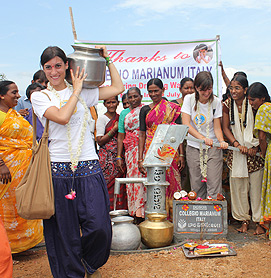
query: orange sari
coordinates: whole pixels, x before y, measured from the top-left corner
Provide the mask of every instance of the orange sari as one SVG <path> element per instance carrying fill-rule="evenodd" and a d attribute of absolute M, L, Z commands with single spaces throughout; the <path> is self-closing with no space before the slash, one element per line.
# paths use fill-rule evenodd
<path fill-rule="evenodd" d="M 43 240 L 43 233 L 42 220 L 26 220 L 20 217 L 17 212 L 16 205 L 15 190 L 21 180 L 27 169 L 32 155 L 32 135 L 33 133 L 31 125 L 18 113 L 13 109 L 9 109 L 6 115 L 5 121 L 3 123 L 0 127 L 0 157 L 3 159 L 11 174 L 12 180 L 10 183 L 6 184 L 0 183 L 0 214 L 6 230 L 10 244 L 12 253 L 18 253 L 30 249 Z"/>

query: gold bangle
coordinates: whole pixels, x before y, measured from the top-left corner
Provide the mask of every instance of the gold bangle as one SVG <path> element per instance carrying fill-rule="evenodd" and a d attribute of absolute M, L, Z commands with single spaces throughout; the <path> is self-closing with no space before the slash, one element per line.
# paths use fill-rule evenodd
<path fill-rule="evenodd" d="M 179 154 L 180 157 L 185 157 L 185 155 L 183 154 Z"/>

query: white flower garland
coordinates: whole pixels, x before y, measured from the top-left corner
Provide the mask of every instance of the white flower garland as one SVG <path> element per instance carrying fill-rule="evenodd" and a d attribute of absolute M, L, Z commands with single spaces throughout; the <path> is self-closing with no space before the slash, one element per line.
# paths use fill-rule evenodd
<path fill-rule="evenodd" d="M 86 103 L 79 95 L 78 98 L 80 102 L 83 106 L 85 111 L 84 112 L 83 122 L 77 149 L 75 156 L 72 151 L 71 133 L 71 129 L 70 122 L 68 122 L 67 127 L 68 148 L 69 153 L 70 155 L 71 165 L 71 169 L 74 173 L 76 171 L 80 156 L 82 151 L 82 147 L 84 142 L 87 125 L 89 116 L 88 108 Z M 59 99 L 60 103 L 60 109 L 62 105 L 62 101 L 59 93 L 52 87 L 50 83 L 48 83 L 47 88 L 50 91 Z M 66 85 L 73 94 L 73 87 L 65 80 L 64 80 Z"/>
<path fill-rule="evenodd" d="M 207 170 L 208 152 L 208 146 L 206 146 L 205 152 L 205 156 L 203 153 L 203 143 L 200 143 L 200 165 L 201 173 L 203 177 L 202 182 L 206 182 L 207 180 Z M 212 106 L 210 101 L 208 101 L 208 112 L 206 122 L 206 138 L 209 138 L 210 132 L 210 122 L 209 124 L 211 108 Z M 198 102 L 197 107 L 197 116 L 196 114 L 197 120 L 197 124 L 198 132 L 201 133 L 200 114 L 200 105 Z"/>

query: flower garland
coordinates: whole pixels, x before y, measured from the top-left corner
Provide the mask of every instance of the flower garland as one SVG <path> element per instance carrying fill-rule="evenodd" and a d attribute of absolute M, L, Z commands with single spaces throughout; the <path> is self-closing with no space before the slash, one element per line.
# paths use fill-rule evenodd
<path fill-rule="evenodd" d="M 81 98 L 83 97 L 78 96 L 78 98 L 80 102 L 83 106 L 85 111 L 84 112 L 83 122 L 79 140 L 76 153 L 74 155 L 72 151 L 71 133 L 71 129 L 70 122 L 68 122 L 67 127 L 68 148 L 68 149 L 70 155 L 71 165 L 71 169 L 74 173 L 76 171 L 79 160 L 80 154 L 81 156 L 82 147 L 84 142 L 85 134 L 87 126 L 89 115 L 89 111 L 86 102 Z M 60 108 L 62 105 L 62 101 L 59 93 L 52 87 L 50 83 L 48 83 L 47 88 L 50 91 L 57 97 L 60 102 Z M 65 80 L 64 80 L 66 85 L 73 94 L 73 87 Z"/>
<path fill-rule="evenodd" d="M 203 143 L 200 143 L 200 166 L 201 172 L 203 179 L 200 181 L 205 182 L 207 182 L 207 170 L 208 152 L 208 146 L 206 146 L 205 151 L 205 156 L 203 153 Z M 206 138 L 209 138 L 210 132 L 210 126 L 209 119 L 210 121 L 211 108 L 212 106 L 210 101 L 208 101 L 208 111 L 206 123 Z M 201 133 L 201 129 L 200 110 L 200 104 L 198 104 L 197 107 L 197 124 L 198 132 Z"/>

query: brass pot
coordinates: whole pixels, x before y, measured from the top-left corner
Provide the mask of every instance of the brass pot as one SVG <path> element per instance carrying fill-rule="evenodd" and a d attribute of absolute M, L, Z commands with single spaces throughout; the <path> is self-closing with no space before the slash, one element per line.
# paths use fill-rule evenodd
<path fill-rule="evenodd" d="M 139 225 L 140 230 L 141 234 L 141 239 L 144 245 L 145 245 L 150 248 L 155 248 L 164 247 L 170 245 L 172 241 L 173 237 L 173 224 L 167 220 L 166 219 L 167 215 L 163 214 L 153 213 L 155 214 L 148 214 L 147 216 L 147 220 L 146 220 Z"/>

